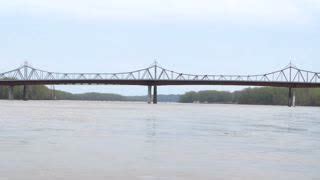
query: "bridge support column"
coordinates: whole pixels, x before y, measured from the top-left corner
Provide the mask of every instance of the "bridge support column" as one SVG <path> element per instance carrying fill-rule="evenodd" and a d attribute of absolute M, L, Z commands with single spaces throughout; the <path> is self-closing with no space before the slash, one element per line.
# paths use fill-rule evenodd
<path fill-rule="evenodd" d="M 148 104 L 151 104 L 152 102 L 152 86 L 148 85 L 148 94 L 147 98 Z"/>
<path fill-rule="evenodd" d="M 8 98 L 9 100 L 13 100 L 14 98 L 14 86 L 9 86 L 8 89 Z"/>
<path fill-rule="evenodd" d="M 28 91 L 27 87 L 28 89 L 27 85 L 24 85 L 23 88 L 23 100 L 26 101 L 28 100 Z"/>
<path fill-rule="evenodd" d="M 295 97 L 296 94 L 294 89 L 293 91 L 293 95 L 292 102 L 292 106 L 295 107 L 296 105 L 296 95 Z"/>
<path fill-rule="evenodd" d="M 153 90 L 153 104 L 157 104 L 157 87 L 158 86 L 154 85 Z"/>
<path fill-rule="evenodd" d="M 293 89 L 293 88 L 290 87 L 289 89 L 288 100 L 288 106 L 290 107 L 295 106 L 295 93 Z"/>

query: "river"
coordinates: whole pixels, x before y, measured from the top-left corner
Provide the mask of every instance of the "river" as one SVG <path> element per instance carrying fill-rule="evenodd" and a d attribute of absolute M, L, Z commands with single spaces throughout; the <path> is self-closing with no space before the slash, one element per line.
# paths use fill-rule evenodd
<path fill-rule="evenodd" d="M 243 179 L 247 180 L 266 179 L 286 179 L 291 180 L 320 179 L 320 108 L 314 107 L 298 107 L 292 108 L 277 106 L 186 104 L 165 104 L 149 105 L 144 103 L 77 101 L 9 101 L 2 100 L 0 104 L 0 180 L 86 180 L 90 179 L 95 180 L 113 179 L 120 180 L 182 180 Z"/>

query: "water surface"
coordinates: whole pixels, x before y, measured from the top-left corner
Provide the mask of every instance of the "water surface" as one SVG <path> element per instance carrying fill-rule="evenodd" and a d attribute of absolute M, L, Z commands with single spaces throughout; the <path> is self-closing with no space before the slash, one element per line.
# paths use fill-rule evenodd
<path fill-rule="evenodd" d="M 320 179 L 320 108 L 310 107 L 301 107 L 291 108 L 276 106 L 213 105 L 187 104 L 165 104 L 151 105 L 140 103 L 95 102 L 75 101 L 0 101 L 0 180 L 19 180 L 23 179 L 42 180 L 58 179 L 63 180 L 100 180 L 104 179 L 135 180 L 188 180 L 199 179 L 203 180 L 222 179 L 289 179 Z"/>

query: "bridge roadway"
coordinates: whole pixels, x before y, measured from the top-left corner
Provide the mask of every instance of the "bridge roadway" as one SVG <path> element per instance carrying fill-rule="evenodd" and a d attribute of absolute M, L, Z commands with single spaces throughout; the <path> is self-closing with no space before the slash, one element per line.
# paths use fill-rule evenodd
<path fill-rule="evenodd" d="M 159 86 L 182 85 L 217 85 L 240 86 L 267 86 L 271 87 L 304 88 L 320 88 L 320 83 L 293 82 L 271 82 L 273 81 L 268 82 L 254 81 L 240 81 L 218 80 L 115 80 L 117 79 L 109 80 L 85 79 L 81 80 L 6 80 L 0 81 L 0 85 L 7 86 L 31 85 L 129 85 L 152 86 Z"/>
<path fill-rule="evenodd" d="M 156 104 L 157 102 L 157 86 L 186 85 L 223 85 L 246 86 L 260 86 L 281 87 L 285 87 L 289 89 L 288 94 L 288 105 L 291 106 L 294 104 L 294 95 L 293 88 L 320 88 L 320 73 L 298 69 L 294 66 L 290 65 L 281 70 L 265 74 L 257 75 L 196 75 L 180 73 L 166 69 L 156 65 L 143 69 L 135 71 L 122 73 L 53 73 L 36 69 L 25 64 L 19 68 L 4 73 L 0 73 L 0 85 L 9 87 L 8 95 L 9 99 L 13 99 L 13 92 L 14 86 L 24 86 L 24 96 L 27 100 L 27 86 L 36 85 L 81 85 L 85 84 L 104 85 L 133 85 L 148 86 L 148 102 Z M 152 87 L 153 89 L 153 96 L 152 93 Z"/>

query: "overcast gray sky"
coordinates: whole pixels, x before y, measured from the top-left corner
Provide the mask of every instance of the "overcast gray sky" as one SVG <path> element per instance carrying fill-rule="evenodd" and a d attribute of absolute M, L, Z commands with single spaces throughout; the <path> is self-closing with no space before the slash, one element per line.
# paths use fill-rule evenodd
<path fill-rule="evenodd" d="M 202 74 L 252 74 L 263 73 L 279 69 L 287 65 L 291 58 L 294 64 L 302 68 L 315 71 L 320 71 L 320 18 L 320 0 L 168 0 L 38 0 L 1 0 L 0 5 L 0 71 L 10 70 L 22 64 L 26 60 L 35 67 L 45 70 L 63 72 L 109 72 L 128 71 L 149 66 L 155 59 L 164 67 L 181 72 Z M 56 88 L 73 92 L 86 92 L 91 91 L 119 93 L 129 95 L 138 95 L 146 93 L 146 88 L 131 86 L 57 86 Z M 228 87 L 216 86 L 198 87 L 163 87 L 159 89 L 160 93 L 182 93 L 189 90 L 212 89 L 234 90 L 244 87 Z"/>

